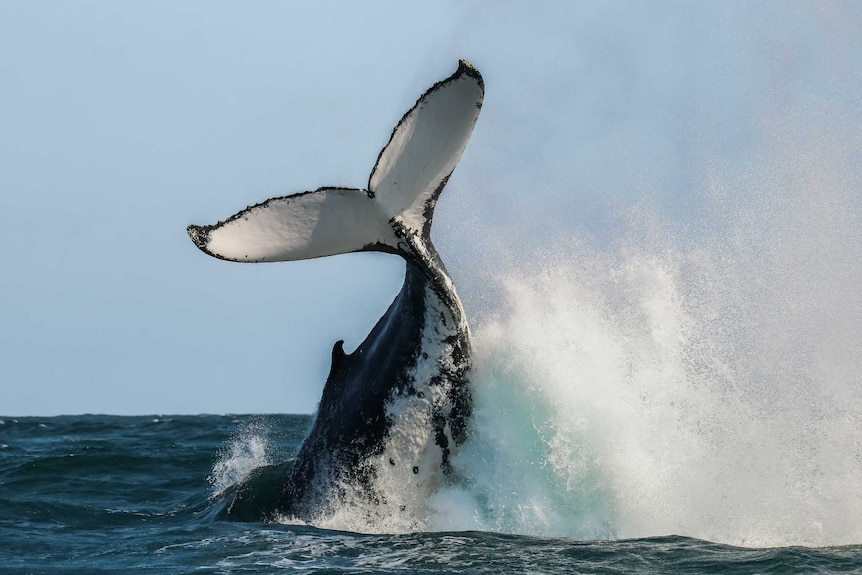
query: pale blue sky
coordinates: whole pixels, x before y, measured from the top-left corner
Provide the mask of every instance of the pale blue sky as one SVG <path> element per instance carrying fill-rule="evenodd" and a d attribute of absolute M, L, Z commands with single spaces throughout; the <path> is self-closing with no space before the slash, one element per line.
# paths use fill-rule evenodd
<path fill-rule="evenodd" d="M 861 127 L 862 28 L 859 3 L 629 2 L 33 2 L 0 0 L 0 240 L 5 254 L 0 273 L 0 414 L 311 412 L 320 396 L 334 340 L 344 338 L 350 350 L 360 342 L 400 288 L 402 264 L 385 255 L 352 255 L 291 264 L 233 265 L 203 256 L 186 237 L 185 225 L 210 223 L 270 197 L 331 185 L 362 186 L 393 125 L 427 87 L 454 71 L 459 57 L 471 60 L 486 77 L 486 101 L 477 128 L 440 204 L 433 235 L 474 321 L 496 305 L 484 271 L 512 253 L 515 260 L 555 248 L 570 235 L 604 241 L 618 232 L 620 215 L 635 203 L 653 202 L 666 219 L 696 227 L 710 166 L 742 163 L 762 145 L 765 124 L 778 121 L 829 129 L 839 138 Z"/>

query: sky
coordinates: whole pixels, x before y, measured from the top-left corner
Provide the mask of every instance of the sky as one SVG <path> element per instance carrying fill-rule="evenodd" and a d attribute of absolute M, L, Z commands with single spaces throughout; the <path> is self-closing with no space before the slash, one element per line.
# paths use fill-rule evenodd
<path fill-rule="evenodd" d="M 354 254 L 287 264 L 233 265 L 203 256 L 186 236 L 186 225 L 213 223 L 257 202 L 326 185 L 362 186 L 396 122 L 426 88 L 455 71 L 459 57 L 470 60 L 484 75 L 487 96 L 475 132 L 439 204 L 432 236 L 451 272 L 471 318 L 478 321 L 495 306 L 495 291 L 482 271 L 507 257 L 530 258 L 560 247 L 572 234 L 601 243 L 617 236 L 631 207 L 648 202 L 672 224 L 696 231 L 711 170 L 750 163 L 766 144 L 815 132 L 838 143 L 852 165 L 861 165 L 858 146 L 862 120 L 862 5 L 854 2 L 254 2 L 28 2 L 0 0 L 0 240 L 5 254 L 0 269 L 0 415 L 227 413 L 312 413 L 320 396 L 334 341 L 345 338 L 348 351 L 359 344 L 399 291 L 404 264 L 384 254 Z"/>

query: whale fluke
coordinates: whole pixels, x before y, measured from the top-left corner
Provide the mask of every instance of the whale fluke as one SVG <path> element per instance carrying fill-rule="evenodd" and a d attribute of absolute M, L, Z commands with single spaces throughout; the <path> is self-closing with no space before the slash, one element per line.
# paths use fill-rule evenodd
<path fill-rule="evenodd" d="M 388 144 L 381 150 L 366 189 L 327 187 L 283 197 L 274 198 L 250 207 L 214 225 L 188 227 L 188 233 L 196 245 L 207 254 L 230 261 L 249 262 L 300 260 L 358 251 L 398 249 L 400 237 L 407 231 L 420 234 L 427 239 L 437 199 L 464 150 L 480 111 L 484 92 L 483 79 L 473 66 L 462 60 L 456 73 L 431 87 L 403 117 L 393 131 Z"/>
<path fill-rule="evenodd" d="M 415 513 L 409 501 L 398 502 L 385 486 L 407 485 L 431 491 L 452 471 L 451 454 L 466 439 L 472 399 L 468 376 L 470 361 L 469 331 L 461 302 L 429 236 L 436 203 L 464 150 L 482 106 L 485 86 L 478 70 L 462 59 L 455 73 L 430 87 L 401 119 L 377 159 L 365 189 L 328 187 L 264 201 L 213 225 L 187 227 L 190 238 L 202 251 L 219 259 L 241 262 L 264 262 L 306 259 L 359 251 L 379 251 L 401 255 L 406 263 L 404 284 L 398 296 L 364 341 L 348 355 L 339 340 L 332 349 L 332 364 L 311 431 L 282 482 L 274 509 L 257 509 L 238 491 L 226 514 L 244 519 L 262 519 L 279 513 L 311 522 L 334 514 L 341 504 L 373 503 L 376 514 Z"/>

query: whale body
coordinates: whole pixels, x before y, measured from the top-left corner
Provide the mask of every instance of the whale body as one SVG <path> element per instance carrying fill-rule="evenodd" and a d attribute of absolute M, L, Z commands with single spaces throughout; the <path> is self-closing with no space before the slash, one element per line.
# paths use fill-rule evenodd
<path fill-rule="evenodd" d="M 485 85 L 477 69 L 462 59 L 455 73 L 431 86 L 403 116 L 380 154 L 364 189 L 332 187 L 266 200 L 213 225 L 187 227 L 189 236 L 201 251 L 217 258 L 237 262 L 265 262 L 298 260 L 352 252 L 375 251 L 398 255 L 405 261 L 405 279 L 399 294 L 362 343 L 351 353 L 345 353 L 342 340 L 334 343 L 332 361 L 312 429 L 272 496 L 255 498 L 256 506 L 242 501 L 242 489 L 227 509 L 227 515 L 261 520 L 279 515 L 311 522 L 329 517 L 345 504 L 391 507 L 404 512 L 405 503 L 387 495 L 387 485 L 432 490 L 451 475 L 454 451 L 466 440 L 473 401 L 468 377 L 471 353 L 469 330 L 461 302 L 429 235 L 435 206 L 468 141 L 482 106 Z"/>

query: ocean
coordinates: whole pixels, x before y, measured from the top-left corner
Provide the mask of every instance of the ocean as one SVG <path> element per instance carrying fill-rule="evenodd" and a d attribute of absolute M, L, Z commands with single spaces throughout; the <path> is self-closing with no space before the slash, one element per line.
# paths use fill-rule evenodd
<path fill-rule="evenodd" d="M 87 415 L 80 416 L 0 418 L 0 573 L 272 573 L 276 572 L 361 573 L 846 573 L 862 571 L 862 545 L 824 546 L 737 546 L 663 533 L 641 538 L 587 538 L 475 529 L 435 529 L 398 533 L 365 533 L 284 522 L 246 523 L 219 520 L 216 515 L 233 488 L 256 470 L 290 460 L 313 421 L 310 416 L 123 416 Z M 493 494 L 485 493 L 484 521 L 493 521 Z M 535 498 L 535 493 L 522 493 L 523 504 Z M 505 494 L 500 503 L 520 494 Z"/>

